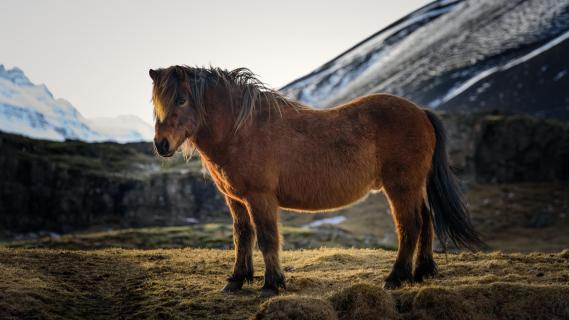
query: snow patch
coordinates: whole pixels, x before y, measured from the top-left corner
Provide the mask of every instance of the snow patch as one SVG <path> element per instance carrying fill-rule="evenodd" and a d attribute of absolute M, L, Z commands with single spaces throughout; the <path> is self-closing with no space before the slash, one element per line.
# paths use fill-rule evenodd
<path fill-rule="evenodd" d="M 337 225 L 345 221 L 347 217 L 343 216 L 335 216 L 333 217 L 321 219 L 316 220 L 308 224 L 304 225 L 304 227 L 311 228 L 315 228 L 319 227 L 323 225 Z"/>
<path fill-rule="evenodd" d="M 553 80 L 556 81 L 560 80 L 561 79 L 566 75 L 567 75 L 568 71 L 567 69 L 563 70 L 562 70 L 558 73 L 556 75 Z"/>

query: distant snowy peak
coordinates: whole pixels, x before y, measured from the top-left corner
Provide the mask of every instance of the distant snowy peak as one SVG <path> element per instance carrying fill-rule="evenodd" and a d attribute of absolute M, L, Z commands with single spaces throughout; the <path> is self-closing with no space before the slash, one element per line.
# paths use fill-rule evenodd
<path fill-rule="evenodd" d="M 45 85 L 34 85 L 19 68 L 7 69 L 0 64 L 0 130 L 7 132 L 16 133 L 36 138 L 54 140 L 76 139 L 88 141 L 93 141 L 103 138 L 102 136 L 88 127 L 81 116 L 71 104 L 63 100 L 56 100 Z"/>
<path fill-rule="evenodd" d="M 41 139 L 61 141 L 68 139 L 80 140 L 89 142 L 100 141 L 106 141 L 129 142 L 150 140 L 149 132 L 153 129 L 150 125 L 145 123 L 140 119 L 133 116 L 123 117 L 119 119 L 106 119 L 103 124 L 100 120 L 86 120 L 72 104 L 63 99 L 55 99 L 53 95 L 45 85 L 35 85 L 29 80 L 21 69 L 17 68 L 7 69 L 0 63 L 0 131 L 19 134 L 34 138 Z"/>
<path fill-rule="evenodd" d="M 25 75 L 22 70 L 16 67 L 7 70 L 4 66 L 5 65 L 0 64 L 0 77 L 9 81 L 17 85 L 28 85 L 30 86 L 34 84 L 25 76 Z"/>
<path fill-rule="evenodd" d="M 113 118 L 105 117 L 87 119 L 90 127 L 107 136 L 114 137 L 114 140 L 120 143 L 138 141 L 152 141 L 154 134 L 154 128 L 138 117 L 131 115 L 124 115 Z"/>
<path fill-rule="evenodd" d="M 422 105 L 449 110 L 475 111 L 480 110 L 502 110 L 510 112 L 521 112 L 569 120 L 569 92 L 565 88 L 569 88 L 569 57 L 567 32 L 569 32 L 569 1 L 549 0 L 460 0 L 450 1 L 435 1 L 412 13 L 366 39 L 309 74 L 280 89 L 283 93 L 302 102 L 319 107 L 330 107 L 369 93 L 384 92 L 404 96 Z"/>

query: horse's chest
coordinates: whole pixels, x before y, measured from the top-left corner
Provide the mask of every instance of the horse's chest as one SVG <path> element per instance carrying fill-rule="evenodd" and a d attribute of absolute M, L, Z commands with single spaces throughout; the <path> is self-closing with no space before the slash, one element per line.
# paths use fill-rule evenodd
<path fill-rule="evenodd" d="M 224 194 L 233 198 L 240 198 L 244 195 L 243 188 L 243 180 L 238 173 L 234 173 L 223 168 L 218 166 L 212 165 L 208 165 L 207 167 L 210 174 L 214 183 L 220 192 Z"/>

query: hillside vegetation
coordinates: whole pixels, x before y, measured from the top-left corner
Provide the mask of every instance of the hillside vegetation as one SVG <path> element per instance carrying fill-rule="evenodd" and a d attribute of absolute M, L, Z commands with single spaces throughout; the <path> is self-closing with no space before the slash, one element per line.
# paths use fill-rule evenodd
<path fill-rule="evenodd" d="M 257 293 L 262 284 L 262 260 L 260 254 L 255 254 L 256 275 L 253 283 L 237 294 L 227 294 L 219 292 L 232 266 L 233 252 L 228 250 L 204 249 L 133 250 L 113 249 L 87 251 L 67 251 L 55 249 L 5 249 L 0 249 L 0 319 L 13 318 L 19 319 L 46 318 L 140 319 L 145 318 L 244 319 L 256 316 L 260 319 L 335 319 L 372 319 L 378 317 L 412 319 L 567 319 L 569 315 L 569 250 L 558 253 L 505 254 L 500 252 L 486 253 L 436 254 L 440 272 L 438 276 L 421 284 L 407 285 L 398 290 L 386 292 L 380 287 L 395 258 L 395 252 L 378 249 L 328 249 L 283 251 L 282 264 L 287 276 L 287 289 L 278 297 L 269 300 L 258 297 Z"/>

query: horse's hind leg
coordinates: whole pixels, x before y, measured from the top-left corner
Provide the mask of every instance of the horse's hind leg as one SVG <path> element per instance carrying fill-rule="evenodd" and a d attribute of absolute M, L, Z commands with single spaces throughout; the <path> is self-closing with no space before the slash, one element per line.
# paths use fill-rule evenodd
<path fill-rule="evenodd" d="M 414 270 L 414 280 L 418 282 L 422 281 L 424 277 L 431 277 L 435 276 L 437 272 L 437 268 L 433 258 L 432 244 L 433 240 L 433 228 L 431 215 L 424 202 L 421 209 L 422 223 L 418 247 L 418 252 Z"/>
<path fill-rule="evenodd" d="M 392 270 L 385 281 L 384 287 L 388 289 L 398 288 L 404 282 L 409 281 L 413 281 L 412 272 L 412 266 L 415 249 L 418 241 L 421 225 L 421 213 L 422 197 L 420 188 L 413 188 L 398 186 L 391 186 L 385 185 L 385 190 L 389 199 L 393 218 L 398 236 L 398 250 L 396 260 Z"/>
<path fill-rule="evenodd" d="M 253 267 L 252 252 L 254 243 L 255 231 L 247 210 L 244 205 L 228 197 L 226 197 L 227 204 L 230 209 L 233 219 L 233 233 L 235 252 L 235 260 L 233 272 L 222 291 L 227 292 L 233 292 L 241 289 L 245 280 L 249 282 L 253 281 Z"/>

